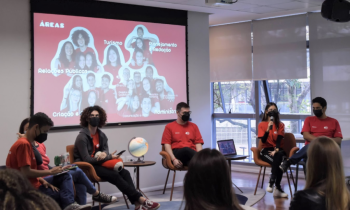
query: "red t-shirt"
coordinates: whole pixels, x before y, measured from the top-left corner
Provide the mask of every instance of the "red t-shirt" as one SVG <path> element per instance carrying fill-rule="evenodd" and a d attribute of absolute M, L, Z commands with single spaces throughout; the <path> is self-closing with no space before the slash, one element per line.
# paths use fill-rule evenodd
<path fill-rule="evenodd" d="M 40 170 L 49 170 L 48 164 L 49 166 L 50 161 L 49 157 L 46 154 L 46 148 L 44 144 L 36 143 L 38 144 L 38 148 L 37 146 L 36 148 L 41 155 L 43 162 L 42 164 L 37 166 L 37 169 Z"/>
<path fill-rule="evenodd" d="M 26 166 L 30 166 L 31 169 L 33 169 L 37 170 L 37 166 L 35 157 L 32 146 L 28 140 L 26 138 L 22 137 L 15 142 L 10 149 L 6 160 L 6 167 L 19 170 L 20 172 L 20 168 Z M 28 178 L 32 185 L 37 189 L 41 186 L 41 183 L 40 183 L 38 178 Z"/>
<path fill-rule="evenodd" d="M 334 138 L 338 137 L 343 138 L 341 130 L 339 123 L 336 119 L 329 117 L 325 119 L 320 119 L 315 116 L 310 116 L 305 119 L 301 134 L 303 134 L 303 132 L 308 132 L 316 137 L 321 136 L 325 136 L 330 138 Z M 305 145 L 309 144 L 310 142 L 309 141 L 305 141 Z"/>
<path fill-rule="evenodd" d="M 95 54 L 95 52 L 92 48 L 88 47 L 86 47 L 86 50 L 84 52 L 80 51 L 82 50 L 78 47 L 76 50 L 76 53 L 82 52 L 83 53 L 86 54 L 87 52 L 91 52 L 91 53 Z"/>
<path fill-rule="evenodd" d="M 269 134 L 266 142 L 261 144 L 263 148 L 276 147 L 276 144 L 278 135 L 280 135 L 284 137 L 284 124 L 281 122 L 280 122 L 278 130 L 277 129 L 274 123 L 273 126 L 272 130 L 269 131 Z M 258 138 L 262 138 L 264 135 L 268 127 L 269 122 L 267 121 L 262 121 L 264 122 L 260 122 L 258 126 Z M 283 148 L 283 139 L 282 139 L 280 144 L 280 148 Z"/>
<path fill-rule="evenodd" d="M 175 100 L 171 101 L 168 100 L 169 96 L 168 94 L 164 94 L 164 98 L 159 100 L 160 104 L 160 110 L 167 110 L 173 107 L 174 101 Z"/>
<path fill-rule="evenodd" d="M 109 89 L 105 94 L 103 90 L 101 90 L 100 101 L 100 105 L 105 109 L 107 113 L 115 113 L 116 111 L 116 101 L 114 93 L 115 92 L 111 89 Z"/>
<path fill-rule="evenodd" d="M 141 66 L 139 66 L 137 65 L 135 60 L 135 64 L 134 67 L 130 62 L 129 67 L 132 69 L 141 69 L 144 65 L 144 64 L 143 62 Z"/>
<path fill-rule="evenodd" d="M 119 65 L 115 67 L 108 64 L 107 63 L 104 67 L 104 71 L 107 72 L 111 73 L 113 76 L 113 83 L 111 84 L 115 85 L 119 83 L 120 81 L 118 74 L 118 72 L 121 66 L 119 66 Z"/>
<path fill-rule="evenodd" d="M 94 157 L 96 151 L 98 151 L 99 145 L 99 135 L 97 131 L 94 135 L 92 133 L 91 136 L 93 139 L 93 151 L 91 155 L 91 157 Z"/>
<path fill-rule="evenodd" d="M 180 125 L 175 121 L 166 125 L 163 133 L 162 140 L 161 144 L 170 144 L 172 149 L 188 147 L 196 151 L 196 144 L 204 144 L 201 134 L 196 124 L 192 123 L 193 122 L 188 122 L 184 125 Z"/>
<path fill-rule="evenodd" d="M 118 83 L 116 86 L 117 98 L 124 97 L 128 96 L 128 92 L 129 94 L 127 86 L 122 83 Z"/>

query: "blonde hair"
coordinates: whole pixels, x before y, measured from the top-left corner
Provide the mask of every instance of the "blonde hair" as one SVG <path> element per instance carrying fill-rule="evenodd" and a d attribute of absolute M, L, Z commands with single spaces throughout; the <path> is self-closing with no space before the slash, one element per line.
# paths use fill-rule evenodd
<path fill-rule="evenodd" d="M 333 140 L 327 137 L 318 137 L 310 143 L 307 154 L 308 158 L 307 163 L 307 167 L 306 184 L 305 189 L 309 189 L 312 188 L 317 190 L 319 194 L 324 195 L 326 200 L 326 210 L 345 210 L 349 209 L 350 196 L 348 190 L 346 186 L 342 158 L 340 148 L 337 143 Z"/>
<path fill-rule="evenodd" d="M 7 169 L 3 170 L 0 170 L 0 209 L 27 210 L 25 209 L 38 210 L 59 210 L 61 209 L 57 203 L 50 197 L 42 193 L 34 188 L 27 178 L 23 177 L 18 170 L 11 169 Z"/>

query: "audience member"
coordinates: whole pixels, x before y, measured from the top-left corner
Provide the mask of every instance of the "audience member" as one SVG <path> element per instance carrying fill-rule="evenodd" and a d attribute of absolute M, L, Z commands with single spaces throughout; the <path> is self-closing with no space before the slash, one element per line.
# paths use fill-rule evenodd
<path fill-rule="evenodd" d="M 20 210 L 34 209 L 37 210 L 61 210 L 58 204 L 50 197 L 46 195 L 35 189 L 25 177 L 23 177 L 21 173 L 16 170 L 10 169 L 6 169 L 4 170 L 0 170 L 0 209 L 7 210 L 7 209 Z"/>
<path fill-rule="evenodd" d="M 6 162 L 7 168 L 12 168 L 21 171 L 24 176 L 27 177 L 34 187 L 45 194 L 49 195 L 59 203 L 62 209 L 67 210 L 86 210 L 91 209 L 91 205 L 78 205 L 74 200 L 74 192 L 72 178 L 69 173 L 65 173 L 57 175 L 63 171 L 62 167 L 55 167 L 49 170 L 37 170 L 37 165 L 32 145 L 34 145 L 34 141 L 41 143 L 47 139 L 47 133 L 53 125 L 52 120 L 45 114 L 39 112 L 32 116 L 29 121 L 28 129 L 24 136 L 18 139 L 12 146 L 9 151 Z M 48 181 L 42 178 L 43 176 L 58 175 Z"/>
<path fill-rule="evenodd" d="M 184 199 L 186 203 L 185 210 L 242 210 L 239 204 L 233 188 L 229 167 L 225 158 L 220 152 L 214 149 L 206 148 L 196 153 L 192 159 L 189 165 L 188 171 L 184 179 Z"/>
<path fill-rule="evenodd" d="M 80 132 L 75 141 L 74 156 L 75 161 L 83 161 L 92 164 L 98 176 L 107 181 L 113 184 L 123 193 L 128 196 L 129 201 L 133 204 L 135 204 L 135 210 L 151 210 L 160 208 L 160 204 L 151 201 L 142 197 L 141 193 L 136 190 L 128 170 L 121 170 L 120 172 L 104 167 L 103 163 L 110 160 L 119 158 L 119 155 L 109 154 L 108 140 L 106 135 L 100 130 L 107 122 L 107 116 L 105 110 L 98 106 L 85 108 L 81 115 L 80 124 L 83 128 Z M 95 156 L 96 152 L 100 152 L 96 158 Z"/>
<path fill-rule="evenodd" d="M 308 117 L 305 119 L 301 134 L 302 134 L 305 140 L 305 146 L 295 154 L 281 164 L 280 168 L 285 172 L 291 164 L 296 164 L 303 159 L 307 159 L 307 151 L 310 143 L 315 139 L 320 136 L 325 136 L 331 138 L 339 145 L 340 145 L 343 137 L 339 123 L 336 119 L 326 116 L 327 104 L 326 100 L 321 97 L 315 97 L 312 101 L 313 112 L 315 116 Z"/>
<path fill-rule="evenodd" d="M 284 156 L 286 155 L 282 149 L 284 134 L 284 124 L 280 121 L 279 116 L 278 109 L 276 104 L 271 102 L 266 105 L 265 110 L 264 116 L 262 120 L 258 126 L 258 137 L 262 144 L 262 150 L 260 151 L 260 155 L 262 160 L 269 163 L 272 167 L 271 171 L 271 175 L 268 187 L 267 187 L 266 191 L 272 193 L 274 190 L 273 196 L 278 197 L 288 197 L 288 194 L 284 193 L 280 185 L 283 173 L 279 168 Z M 277 187 L 273 190 L 274 185 Z"/>
<path fill-rule="evenodd" d="M 165 151 L 169 154 L 173 163 L 175 167 L 180 168 L 188 165 L 193 156 L 202 149 L 204 142 L 201 135 L 199 130 L 196 124 L 189 122 L 191 112 L 189 105 L 183 102 L 181 102 L 176 106 L 177 120 L 166 125 L 163 133 L 162 140 L 161 144 L 165 146 Z"/>
<path fill-rule="evenodd" d="M 302 209 L 313 210 L 350 210 L 350 197 L 349 192 L 346 186 L 344 174 L 343 163 L 340 149 L 336 141 L 330 138 L 322 136 L 314 139 L 311 142 L 307 152 L 308 159 L 307 163 L 306 182 L 305 190 L 296 192 L 290 205 L 290 210 L 298 210 Z"/>

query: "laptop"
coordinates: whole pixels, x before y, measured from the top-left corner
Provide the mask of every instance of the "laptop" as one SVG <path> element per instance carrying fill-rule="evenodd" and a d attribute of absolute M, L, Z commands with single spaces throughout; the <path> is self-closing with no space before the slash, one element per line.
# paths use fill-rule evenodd
<path fill-rule="evenodd" d="M 220 152 L 227 158 L 241 158 L 246 157 L 248 156 L 242 155 L 237 155 L 236 149 L 235 146 L 233 138 L 228 140 L 223 140 L 217 141 Z"/>

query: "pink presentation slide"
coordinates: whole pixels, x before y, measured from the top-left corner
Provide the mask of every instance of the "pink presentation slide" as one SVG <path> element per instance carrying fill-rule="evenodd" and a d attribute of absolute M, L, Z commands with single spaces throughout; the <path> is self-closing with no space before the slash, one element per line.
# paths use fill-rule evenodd
<path fill-rule="evenodd" d="M 117 123 L 176 119 L 176 104 L 183 101 L 187 102 L 186 75 L 186 26 L 108 19 L 58 15 L 50 14 L 34 13 L 34 113 L 43 112 L 49 115 L 57 127 L 62 126 L 79 125 L 80 114 L 86 107 L 98 105 L 104 108 L 107 114 L 108 123 Z"/>

